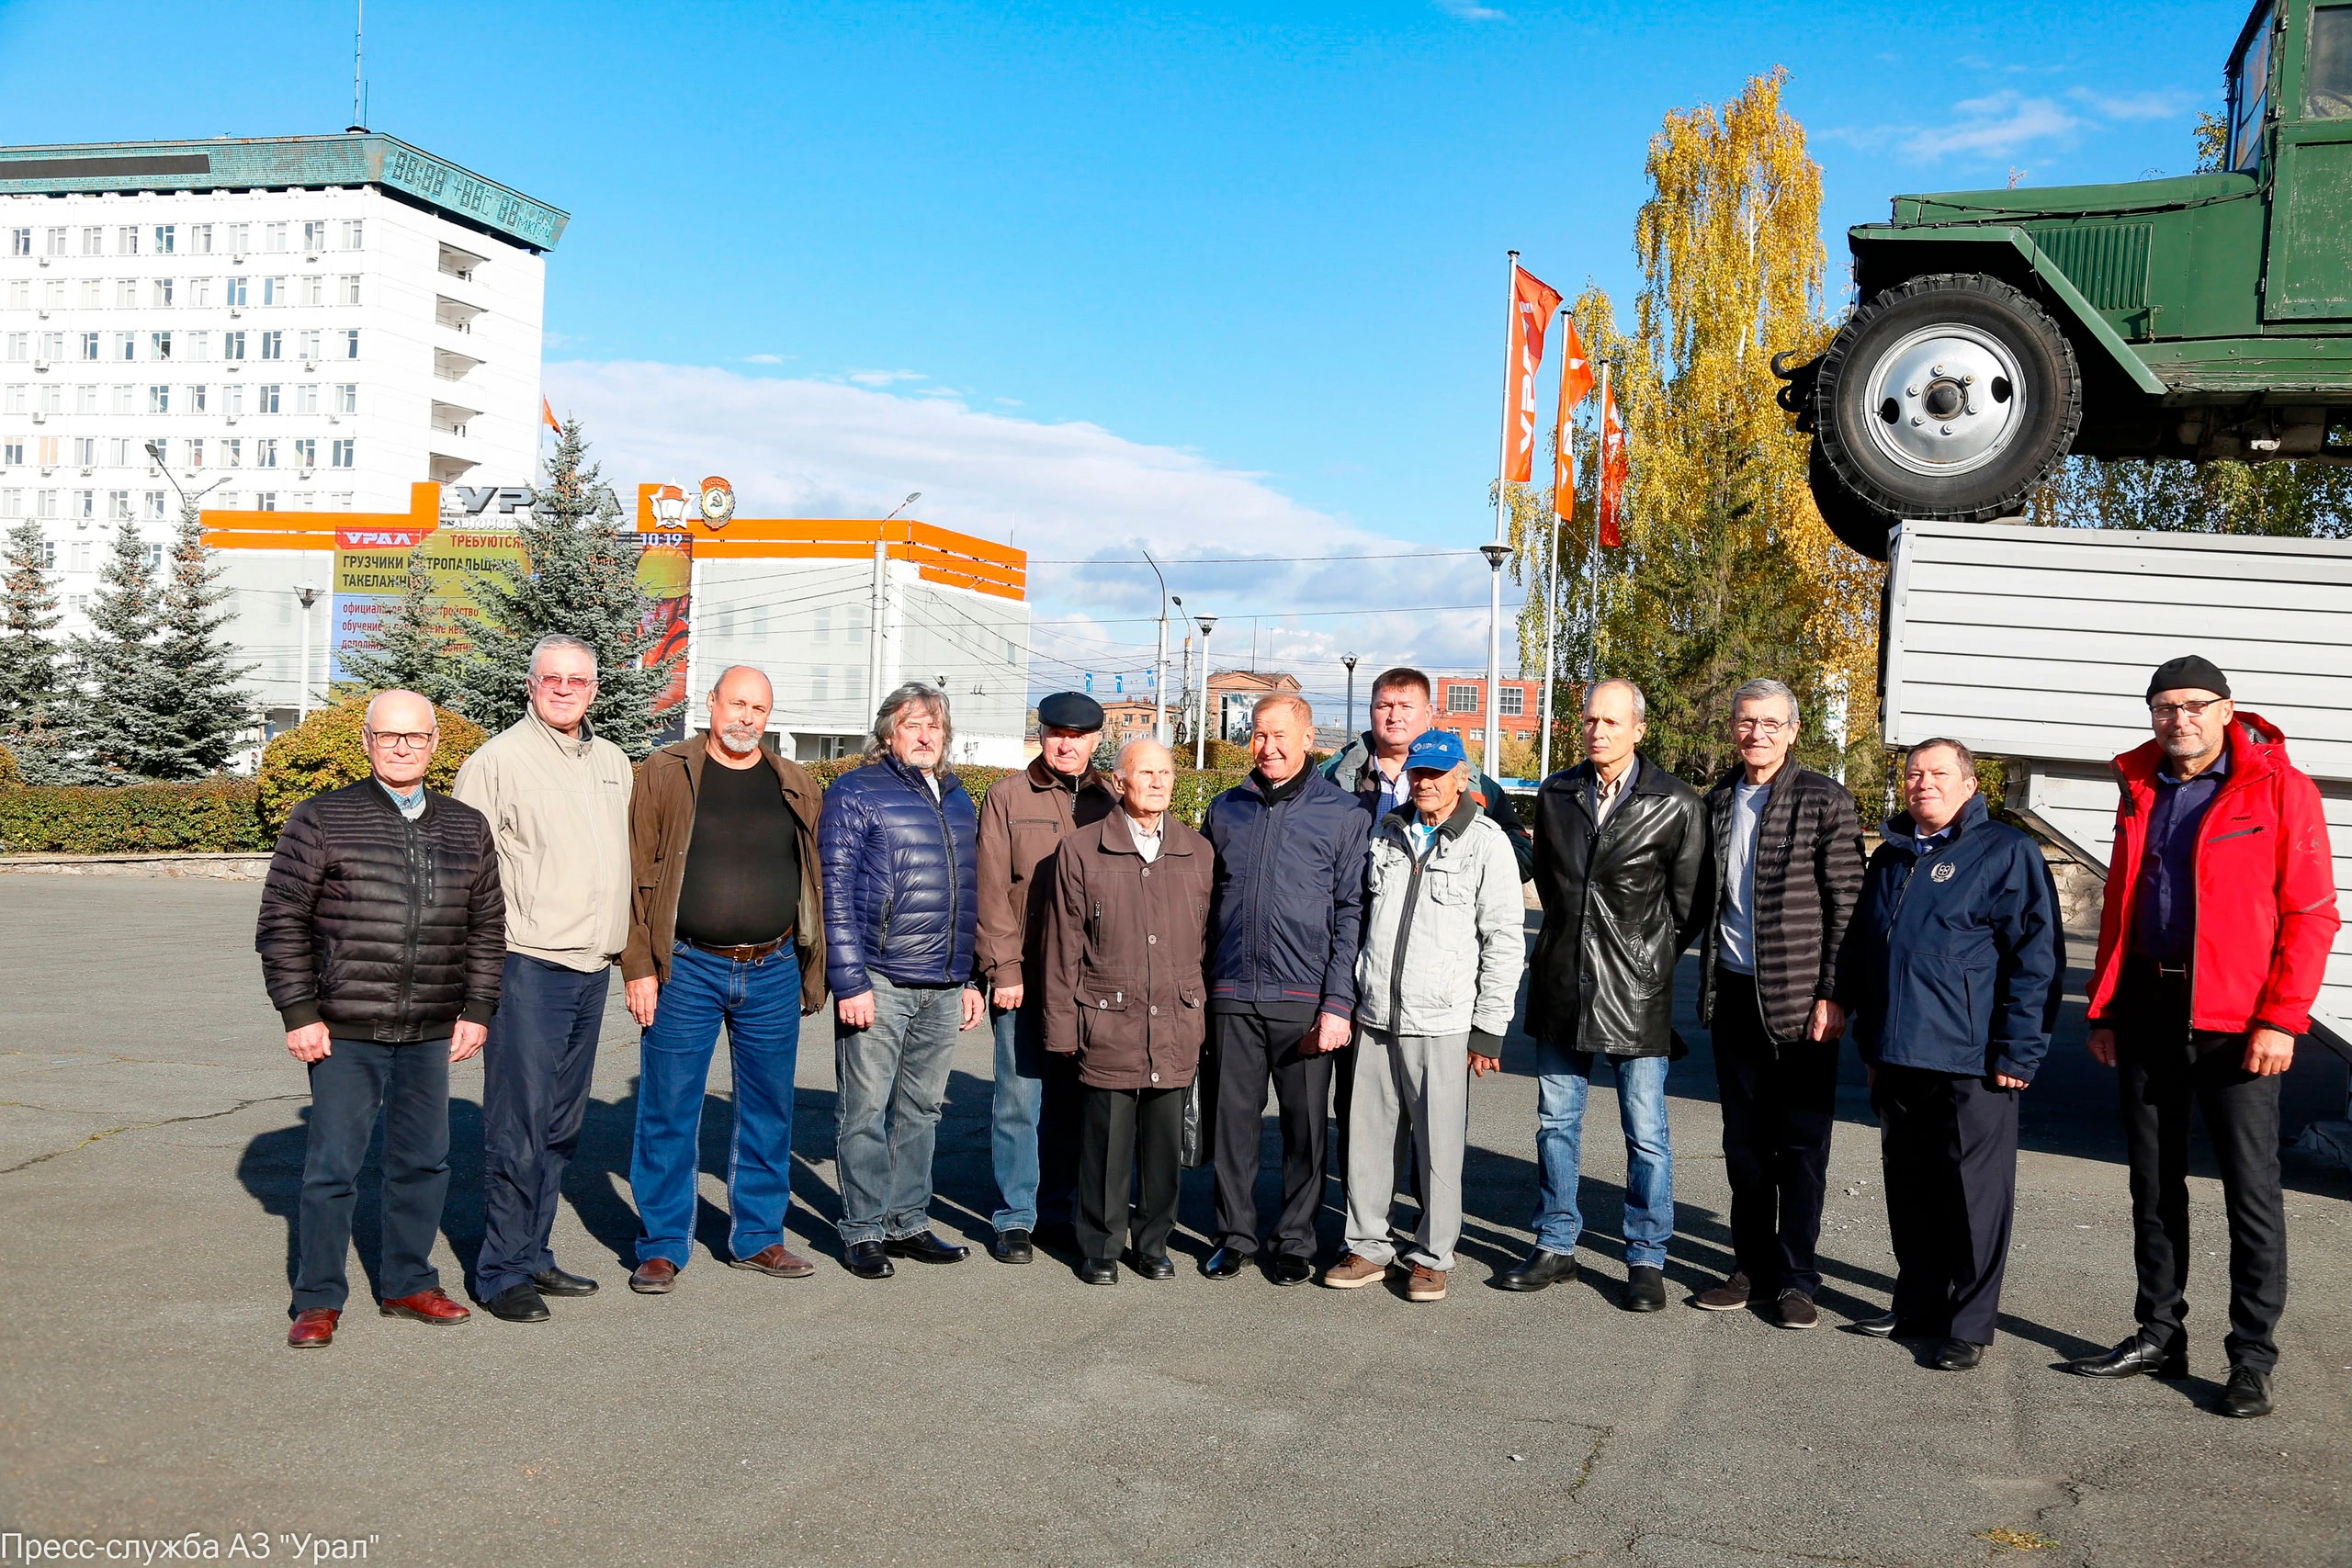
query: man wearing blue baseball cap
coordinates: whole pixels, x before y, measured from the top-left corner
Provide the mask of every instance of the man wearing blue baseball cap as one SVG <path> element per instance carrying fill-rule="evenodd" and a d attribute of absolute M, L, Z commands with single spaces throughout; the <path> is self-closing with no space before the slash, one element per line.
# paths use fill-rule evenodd
<path fill-rule="evenodd" d="M 1323 1278 L 1334 1289 L 1362 1288 L 1403 1265 L 1408 1301 L 1442 1300 L 1461 1229 L 1468 1077 L 1498 1069 L 1524 960 L 1524 908 L 1516 859 L 1506 829 L 1480 810 L 1462 739 L 1453 731 L 1433 728 L 1415 739 L 1404 761 L 1410 798 L 1378 819 L 1369 851 L 1363 941 L 1356 964 L 1356 1039 L 1350 1091 L 1355 1126 L 1346 1170 L 1347 1253 Z M 1392 1155 L 1400 1122 L 1410 1127 L 1421 1218 L 1413 1235 L 1392 1235 L 1389 1225 L 1396 1180 Z"/>

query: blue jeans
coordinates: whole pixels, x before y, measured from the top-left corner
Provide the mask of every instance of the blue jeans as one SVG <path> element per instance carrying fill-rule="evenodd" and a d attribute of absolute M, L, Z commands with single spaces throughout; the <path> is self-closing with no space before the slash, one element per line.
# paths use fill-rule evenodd
<path fill-rule="evenodd" d="M 728 1170 L 730 1256 L 744 1258 L 784 1240 L 784 1221 L 789 1202 L 794 1089 L 800 1022 L 800 976 L 797 950 L 790 942 L 765 958 L 747 963 L 710 954 L 680 941 L 673 948 L 668 983 L 662 986 L 654 1022 L 641 1036 L 638 1110 L 629 1178 L 640 1218 L 638 1260 L 662 1258 L 683 1269 L 690 1259 L 699 1163 L 699 1129 L 709 1068 L 722 1021 L 728 1029 L 735 1112 Z"/>
<path fill-rule="evenodd" d="M 863 1242 L 909 1237 L 928 1229 L 936 1134 L 962 1019 L 963 985 L 901 987 L 869 970 L 876 1018 L 870 1029 L 837 1031 L 837 1164 L 843 1209 L 837 1233 L 845 1247 Z"/>
<path fill-rule="evenodd" d="M 1056 1058 L 1044 1049 L 1042 1016 L 1034 1002 L 1015 1010 L 991 1010 L 995 1050 L 991 1120 L 992 1168 L 1001 1204 L 991 1218 L 995 1232 L 1035 1230 L 1041 1222 L 1070 1224 L 1077 1156 L 1075 1066 L 1069 1058 Z"/>
<path fill-rule="evenodd" d="M 380 1116 L 383 1126 L 379 1286 L 382 1299 L 401 1299 L 437 1286 L 440 1279 L 429 1258 L 441 1222 L 449 1173 L 448 1038 L 395 1045 L 358 1039 L 333 1038 L 330 1055 L 307 1067 L 313 1101 L 298 1213 L 299 1260 L 291 1309 L 344 1308 L 348 1292 L 346 1269 L 359 1173 Z"/>
<path fill-rule="evenodd" d="M 1662 1267 L 1674 1225 L 1671 1156 L 1665 1093 L 1668 1058 L 1611 1056 L 1616 1077 L 1622 1124 L 1627 1145 L 1628 1171 L 1623 1209 L 1626 1265 Z M 1539 1041 L 1538 1151 L 1540 1167 L 1538 1212 L 1533 1222 L 1536 1244 L 1550 1252 L 1573 1253 L 1584 1227 L 1578 1199 L 1582 1123 L 1594 1066 L 1594 1054 Z"/>

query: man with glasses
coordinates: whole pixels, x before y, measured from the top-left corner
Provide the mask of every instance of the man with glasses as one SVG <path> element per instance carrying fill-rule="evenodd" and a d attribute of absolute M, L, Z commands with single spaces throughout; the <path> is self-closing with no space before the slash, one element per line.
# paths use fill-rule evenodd
<path fill-rule="evenodd" d="M 495 1317 L 538 1323 L 549 1315 L 543 1298 L 593 1295 L 597 1282 L 558 1268 L 549 1244 L 563 1174 L 581 1134 L 613 966 L 627 941 L 629 897 L 628 812 L 633 779 L 629 761 L 616 744 L 594 735 L 588 715 L 597 694 L 598 667 L 594 649 L 577 637 L 544 637 L 532 650 L 526 679 L 528 707 L 519 721 L 473 752 L 458 772 L 452 793 L 489 818 L 495 838 L 507 907 L 505 959 L 499 1011 L 492 1021 L 483 1061 L 484 1235 L 476 1268 L 473 1293 Z"/>
<path fill-rule="evenodd" d="M 1700 1016 L 1711 1032 L 1729 1185 L 1734 1267 L 1723 1281 L 1691 1299 L 1702 1310 L 1729 1312 L 1752 1304 L 1769 1308 L 1781 1326 L 1802 1330 L 1818 1325 L 1816 1252 L 1836 1107 L 1838 1048 L 1846 1020 L 1837 998 L 1838 950 L 1862 883 L 1863 853 L 1854 800 L 1840 784 L 1791 759 L 1801 728 L 1795 694 L 1779 680 L 1745 682 L 1732 695 L 1731 739 L 1740 761 L 1705 796 L 1714 891 L 1702 937 Z"/>
<path fill-rule="evenodd" d="M 2102 1065 L 2119 1068 L 2134 1226 L 2138 1330 L 2111 1351 L 2070 1361 L 2069 1370 L 2090 1378 L 2188 1375 L 2185 1286 L 2188 1265 L 2188 1132 L 2192 1103 L 2201 1112 L 2222 1176 L 2231 1249 L 2230 1366 L 2221 1409 L 2238 1418 L 2268 1415 L 2286 1281 L 2285 1218 L 2278 1154 L 2279 1087 L 2315 998 L 2339 923 L 2329 835 L 2316 785 L 2289 762 L 2282 732 L 2255 713 L 2235 709 L 2227 677 L 2206 659 L 2188 655 L 2160 666 L 2146 691 L 2154 739 L 2115 760 L 2121 789 L 2089 1001 L 2089 1052 Z"/>
<path fill-rule="evenodd" d="M 488 822 L 474 807 L 426 789 L 424 780 L 438 740 L 434 707 L 420 694 L 394 689 L 370 701 L 361 733 L 372 773 L 369 780 L 319 795 L 295 807 L 278 840 L 262 895 L 255 940 L 270 999 L 283 1019 L 288 1053 L 307 1066 L 312 1097 L 297 1228 L 298 1261 L 288 1344 L 300 1349 L 330 1345 L 345 1300 L 356 1179 L 379 1119 L 383 1122 L 380 1312 L 440 1326 L 464 1323 L 471 1314 L 444 1292 L 429 1257 L 440 1223 L 448 1178 L 448 1067 L 479 1053 L 497 1009 L 505 949 L 504 908 L 496 846 Z"/>

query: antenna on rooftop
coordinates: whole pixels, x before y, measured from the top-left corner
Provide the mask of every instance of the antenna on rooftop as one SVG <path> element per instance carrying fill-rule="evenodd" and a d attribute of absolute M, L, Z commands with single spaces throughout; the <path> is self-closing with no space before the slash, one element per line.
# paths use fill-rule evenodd
<path fill-rule="evenodd" d="M 355 47 L 354 115 L 353 123 L 346 129 L 351 132 L 364 132 L 367 129 L 365 122 L 366 107 L 364 84 L 362 73 L 364 59 L 364 0 L 356 0 Z"/>

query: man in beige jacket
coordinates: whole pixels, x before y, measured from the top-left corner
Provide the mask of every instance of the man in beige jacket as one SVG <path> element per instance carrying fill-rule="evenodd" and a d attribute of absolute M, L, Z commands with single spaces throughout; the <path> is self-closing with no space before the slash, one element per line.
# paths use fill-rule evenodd
<path fill-rule="evenodd" d="M 594 735 L 586 716 L 598 693 L 594 650 L 579 638 L 553 634 L 534 647 L 527 674 L 529 711 L 468 759 L 455 780 L 454 795 L 490 819 L 505 897 L 507 953 L 499 998 L 483 1056 L 484 1234 L 473 1292 L 493 1315 L 513 1322 L 540 1322 L 549 1315 L 543 1297 L 594 1294 L 596 1281 L 558 1269 L 549 1244 L 562 1176 L 580 1136 L 613 964 L 628 941 L 631 763 L 617 746 Z"/>

